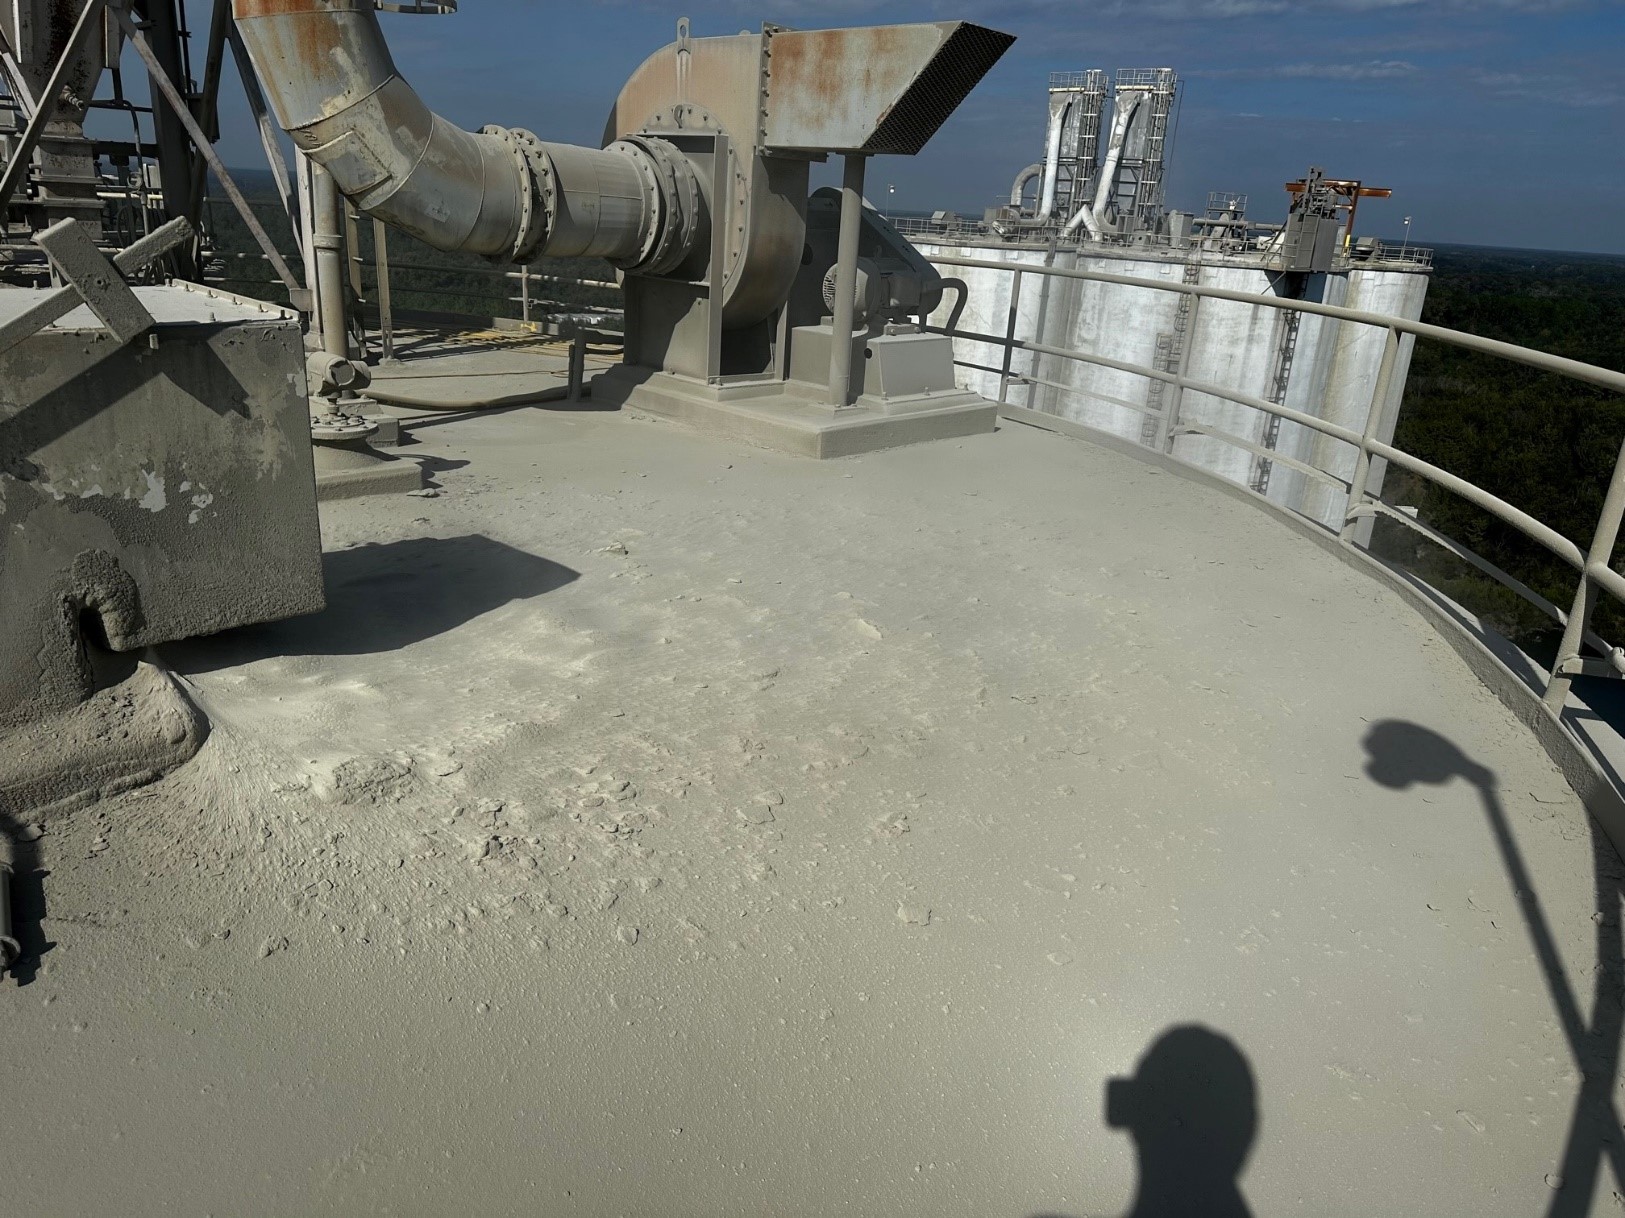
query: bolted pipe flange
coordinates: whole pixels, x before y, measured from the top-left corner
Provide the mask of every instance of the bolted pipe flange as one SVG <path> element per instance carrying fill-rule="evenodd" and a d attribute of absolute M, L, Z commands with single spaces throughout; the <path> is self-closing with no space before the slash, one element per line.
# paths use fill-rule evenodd
<path fill-rule="evenodd" d="M 314 443 L 341 446 L 353 446 L 364 442 L 378 431 L 378 425 L 359 415 L 345 414 L 333 406 L 325 413 L 311 416 L 311 436 Z"/>
<path fill-rule="evenodd" d="M 556 213 L 555 175 L 550 161 L 537 138 L 528 130 L 504 128 L 495 124 L 480 128 L 480 134 L 501 138 L 515 159 L 521 184 L 519 224 L 513 247 L 507 257 L 512 262 L 525 264 L 540 254 L 553 227 Z"/>
<path fill-rule="evenodd" d="M 541 254 L 556 224 L 559 193 L 555 168 L 542 143 L 531 131 L 516 128 L 511 135 L 524 162 L 525 178 L 535 201 L 534 220 L 529 233 L 522 233 L 516 244 L 514 262 L 527 262 Z"/>
<path fill-rule="evenodd" d="M 681 151 L 667 141 L 648 135 L 636 135 L 617 141 L 608 147 L 636 160 L 643 176 L 652 186 L 656 223 L 652 226 L 635 261 L 618 263 L 619 268 L 629 272 L 650 275 L 666 274 L 685 261 L 707 229 L 703 216 L 704 200 L 691 164 Z"/>
<path fill-rule="evenodd" d="M 671 229 L 666 213 L 670 210 L 657 165 L 652 158 L 639 147 L 624 140 L 607 145 L 605 151 L 619 154 L 628 158 L 637 169 L 643 193 L 645 222 L 642 227 L 639 251 L 629 259 L 613 260 L 619 269 L 644 266 L 664 243 Z"/>

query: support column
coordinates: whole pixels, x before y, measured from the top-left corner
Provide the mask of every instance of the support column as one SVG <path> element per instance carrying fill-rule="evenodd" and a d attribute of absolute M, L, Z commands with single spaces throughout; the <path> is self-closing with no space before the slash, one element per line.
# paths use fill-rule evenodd
<path fill-rule="evenodd" d="M 312 244 L 315 261 L 318 315 L 323 350 L 330 354 L 346 358 L 350 356 L 346 316 L 344 250 L 340 196 L 336 183 L 330 173 L 315 162 L 310 162 Z"/>
<path fill-rule="evenodd" d="M 829 391 L 831 404 L 838 409 L 851 404 L 851 366 L 856 287 L 856 273 L 866 157 L 860 154 L 846 154 L 844 164 L 836 271 L 835 299 L 833 309 Z"/>
<path fill-rule="evenodd" d="M 197 154 L 181 119 L 169 108 L 154 100 L 152 117 L 161 170 L 161 186 L 165 212 L 169 217 L 184 216 L 196 227 L 200 217 L 193 208 L 193 182 L 199 170 L 195 163 Z M 158 65 L 184 99 L 189 99 L 192 84 L 184 70 L 184 57 L 176 10 L 170 0 L 146 0 L 139 8 L 147 22 L 144 33 Z M 182 250 L 175 253 L 177 269 L 183 278 L 195 279 L 199 275 L 194 250 Z M 156 99 L 161 91 L 156 76 L 149 73 L 151 94 Z"/>
<path fill-rule="evenodd" d="M 393 318 L 392 299 L 386 225 L 374 216 L 372 220 L 380 333 L 380 363 L 386 365 L 397 363 L 394 353 Z"/>

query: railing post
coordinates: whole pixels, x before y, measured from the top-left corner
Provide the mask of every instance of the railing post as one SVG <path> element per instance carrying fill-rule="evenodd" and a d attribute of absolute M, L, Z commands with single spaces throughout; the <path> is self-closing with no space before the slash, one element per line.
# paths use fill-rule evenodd
<path fill-rule="evenodd" d="M 1008 312 L 998 397 L 999 404 L 1004 405 L 1008 404 L 1007 393 L 1011 377 L 1014 348 L 1014 339 L 1017 323 L 1023 272 L 1019 267 L 1014 270 Z"/>
<path fill-rule="evenodd" d="M 1376 439 L 1387 405 L 1401 341 L 1399 331 L 1391 326 L 1386 329 L 1385 346 L 1362 435 L 1362 441 L 1356 457 L 1340 539 L 1352 545 L 1361 518 L 1354 515 L 1355 509 L 1363 505 L 1369 480 L 1372 460 L 1370 445 Z"/>
<path fill-rule="evenodd" d="M 1588 570 L 1583 569 L 1544 696 L 1545 705 L 1556 714 L 1561 714 L 1572 683 L 1572 674 L 1562 672 L 1564 665 L 1580 658 L 1582 647 L 1596 598 L 1595 587 Z M 1625 443 L 1622 443 L 1585 561 L 1588 568 L 1594 565 L 1609 566 L 1625 512 Z"/>
<path fill-rule="evenodd" d="M 375 274 L 380 331 L 380 361 L 386 364 L 395 362 L 393 335 L 392 301 L 387 240 L 387 227 L 378 217 L 373 217 L 373 228 L 375 263 Z"/>

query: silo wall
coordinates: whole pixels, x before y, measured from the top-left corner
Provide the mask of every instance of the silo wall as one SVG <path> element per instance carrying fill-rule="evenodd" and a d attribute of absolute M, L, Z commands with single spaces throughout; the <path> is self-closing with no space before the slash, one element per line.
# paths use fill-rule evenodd
<path fill-rule="evenodd" d="M 1180 294 L 1135 286 L 1023 274 L 1015 311 L 1015 337 L 1135 365 L 1157 366 L 1176 355 L 1186 378 L 1268 399 L 1288 323 L 1286 313 L 1262 304 L 1192 298 L 1180 332 Z M 1262 412 L 1207 394 L 1154 385 L 1145 376 L 1074 360 L 1019 351 L 1010 358 L 1010 371 L 1032 381 L 1011 383 L 1005 399 L 1136 441 L 1167 447 L 1168 427 L 1205 426 L 1260 446 L 1268 441 L 1269 418 Z M 1382 358 L 1385 330 L 1300 313 L 1284 405 L 1357 431 L 1363 430 Z M 1175 455 L 1243 485 L 1263 485 L 1269 498 L 1335 528 L 1342 522 L 1347 492 L 1275 462 L 1261 480 L 1258 456 L 1214 436 L 1185 433 L 1172 437 Z M 1163 283 L 1183 283 L 1187 265 L 1181 256 L 947 244 L 915 240 L 924 256 L 948 255 L 1037 267 L 1074 268 Z M 1412 320 L 1420 316 L 1428 276 L 1413 269 L 1358 265 L 1309 278 L 1303 298 Z M 943 274 L 964 280 L 969 291 L 959 330 L 1003 336 L 1009 323 L 1014 275 L 1002 270 L 944 266 Z M 1196 270 L 1199 285 L 1262 295 L 1278 295 L 1283 278 L 1255 256 L 1204 255 Z M 1347 478 L 1354 466 L 1354 449 L 1301 426 L 1282 422 L 1274 439 L 1273 451 Z M 964 386 L 996 399 L 1006 353 L 996 344 L 962 338 L 956 341 L 956 358 L 990 370 L 961 368 Z M 1378 434 L 1391 439 L 1409 363 L 1411 339 L 1403 340 Z M 930 321 L 945 326 L 952 293 Z"/>

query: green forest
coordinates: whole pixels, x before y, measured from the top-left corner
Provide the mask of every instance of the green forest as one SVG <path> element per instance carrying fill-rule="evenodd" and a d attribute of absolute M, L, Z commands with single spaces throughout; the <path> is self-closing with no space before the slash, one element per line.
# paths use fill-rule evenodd
<path fill-rule="evenodd" d="M 520 268 L 499 265 L 477 256 L 445 253 L 392 228 L 386 236 L 392 304 L 398 322 L 414 317 L 520 318 L 521 283 L 504 275 Z M 286 304 L 287 294 L 217 183 L 207 203 L 206 225 L 210 233 L 215 259 L 209 276 L 227 290 Z M 289 264 L 297 267 L 296 245 L 290 223 L 276 195 L 270 172 L 237 170 L 232 172 L 250 202 L 255 214 Z M 619 306 L 619 291 L 568 284 L 532 282 L 533 314 Z M 369 314 L 376 317 L 376 279 L 372 221 L 363 216 L 356 227 L 363 301 Z M 614 269 L 599 259 L 549 259 L 531 269 L 541 273 L 571 278 L 614 280 Z"/>
<path fill-rule="evenodd" d="M 1586 549 L 1625 433 L 1625 398 L 1597 388 L 1438 342 L 1422 341 L 1416 345 L 1396 432 L 1395 445 L 1476 484 L 1529 513 Z M 1625 257 L 1462 247 L 1439 248 L 1422 321 L 1625 371 Z M 1576 575 L 1566 564 L 1487 513 L 1405 471 L 1390 469 L 1383 488 L 1386 502 L 1420 508 L 1420 519 L 1516 577 L 1566 611 L 1573 599 Z M 1373 550 L 1408 567 L 1535 653 L 1555 647 L 1556 622 L 1502 585 L 1396 523 L 1379 520 Z M 1597 629 L 1609 640 L 1625 639 L 1625 614 L 1605 599 L 1597 611 Z"/>
<path fill-rule="evenodd" d="M 1422 340 L 1413 355 L 1395 440 L 1397 446 L 1479 485 L 1533 515 L 1586 548 L 1625 432 L 1625 398 L 1490 356 Z M 1456 246 L 1438 247 L 1423 321 L 1625 371 L 1625 257 Z M 520 317 L 519 283 L 501 274 L 512 270 L 473 256 L 446 254 L 393 230 L 387 239 L 396 317 Z M 1573 597 L 1573 570 L 1487 513 L 1403 470 L 1389 469 L 1382 494 L 1388 503 L 1417 508 L 1421 520 L 1491 561 L 1566 611 Z M 1555 646 L 1556 624 L 1550 616 L 1483 573 L 1394 521 L 1376 521 L 1372 550 L 1421 576 L 1537 655 Z M 287 298 L 241 223 L 217 190 L 210 205 L 216 272 L 227 289 L 284 302 Z M 533 315 L 618 304 L 617 291 L 538 282 L 532 286 Z M 263 224 L 291 261 L 292 234 L 266 172 L 248 172 L 241 179 Z M 613 278 L 612 268 L 597 259 L 547 259 L 533 269 L 547 274 L 605 280 Z M 376 292 L 370 220 L 358 225 L 363 297 L 371 305 Z M 1595 619 L 1603 637 L 1625 640 L 1625 611 L 1604 600 Z"/>

